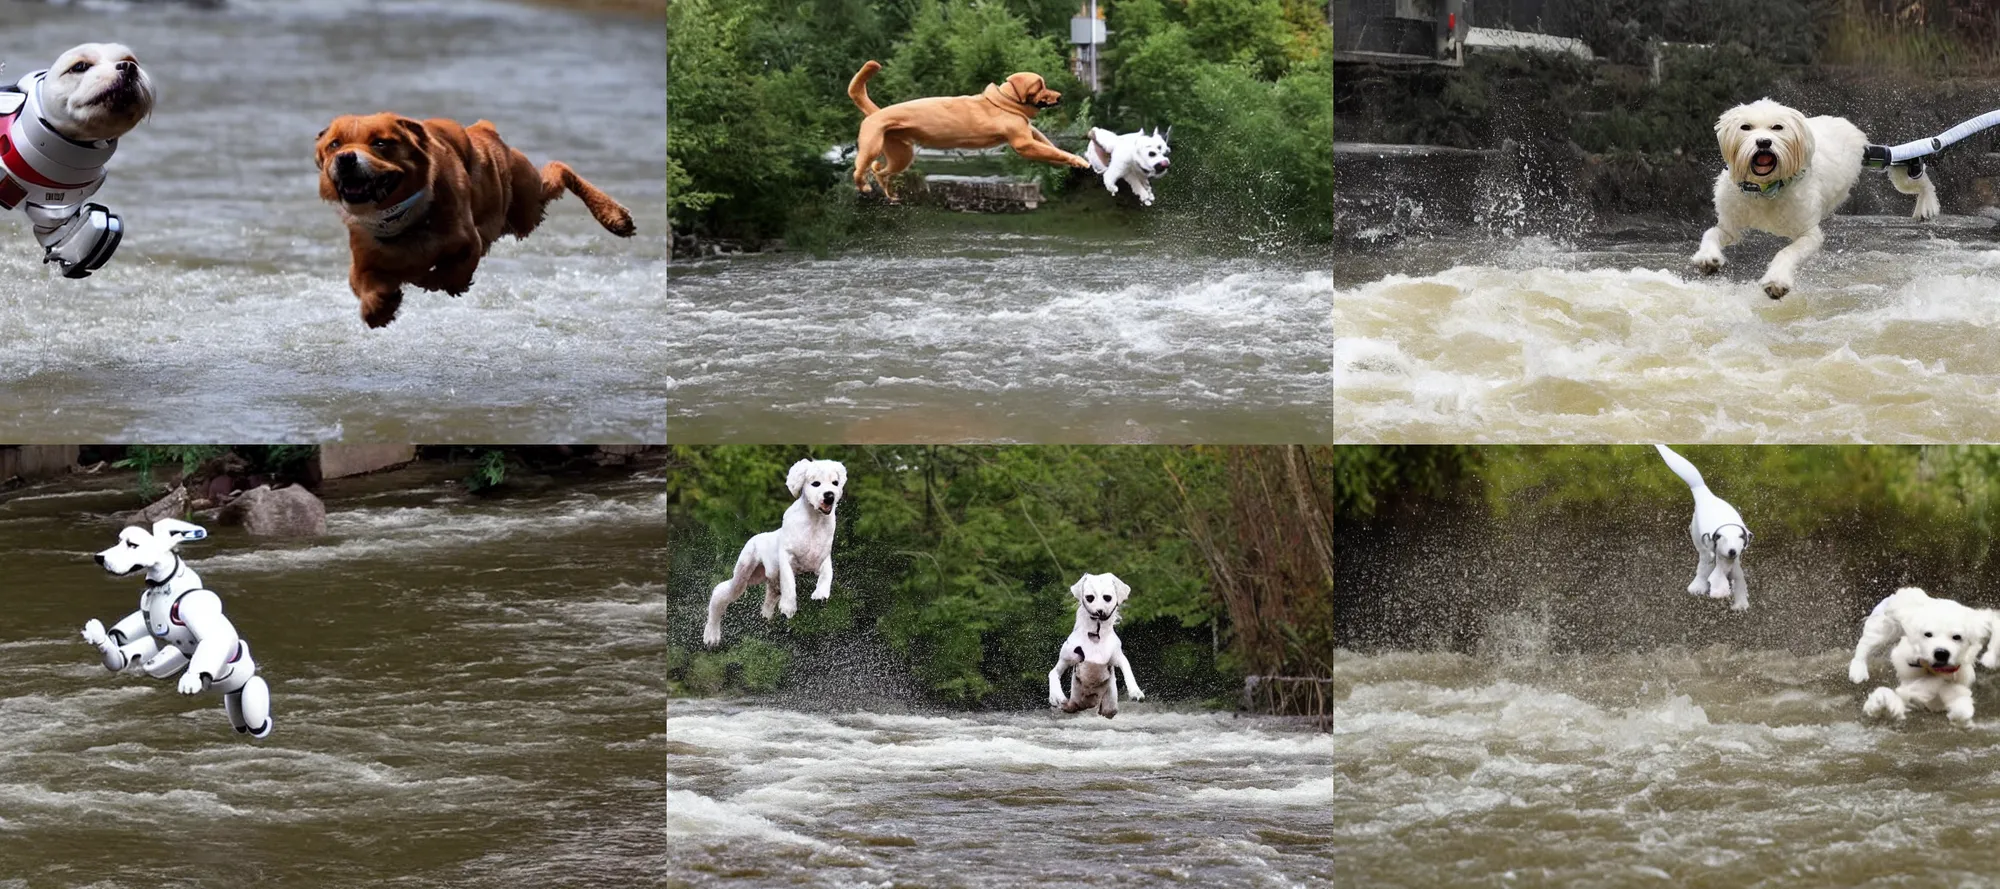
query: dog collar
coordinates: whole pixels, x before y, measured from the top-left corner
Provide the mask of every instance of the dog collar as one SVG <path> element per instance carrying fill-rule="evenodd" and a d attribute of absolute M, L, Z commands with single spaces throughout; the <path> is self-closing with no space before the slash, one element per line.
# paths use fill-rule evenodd
<path fill-rule="evenodd" d="M 1773 196 L 1789 183 L 1796 180 L 1804 175 L 1806 170 L 1802 168 L 1790 178 L 1767 183 L 1760 183 L 1745 181 L 1737 183 L 1739 188 L 1742 192 L 1760 197 L 1769 198 Z"/>
<path fill-rule="evenodd" d="M 92 192 L 105 179 L 104 167 L 117 148 L 117 139 L 78 143 L 57 132 L 46 120 L 40 91 L 46 71 L 38 71 L 22 78 L 14 87 L 0 88 L 0 209 L 10 209 L 22 201 L 48 206 L 59 206 L 78 202 Z"/>
<path fill-rule="evenodd" d="M 178 575 L 184 564 L 176 552 L 174 555 L 175 565 L 172 571 L 164 578 L 157 582 L 148 581 L 148 590 L 163 588 Z"/>
<path fill-rule="evenodd" d="M 378 239 L 386 240 L 404 232 L 422 216 L 422 211 L 428 208 L 430 193 L 427 187 L 391 206 L 363 214 L 352 212 L 343 202 L 340 206 L 341 212 L 351 221 L 367 230 Z"/>

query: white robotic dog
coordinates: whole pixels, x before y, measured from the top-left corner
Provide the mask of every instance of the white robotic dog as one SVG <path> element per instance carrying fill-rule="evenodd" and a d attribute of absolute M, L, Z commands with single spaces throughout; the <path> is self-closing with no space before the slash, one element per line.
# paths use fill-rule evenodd
<path fill-rule="evenodd" d="M 121 137 L 151 113 L 155 96 L 152 82 L 128 47 L 94 43 L 77 46 L 63 53 L 52 68 L 27 75 L 12 86 L 0 87 L 0 210 L 23 209 L 48 262 L 57 264 L 65 278 L 83 278 L 109 261 L 123 237 L 122 219 L 103 205 L 86 202 L 107 179 L 105 168 Z"/>
<path fill-rule="evenodd" d="M 1105 187 L 1115 196 L 1120 181 L 1125 182 L 1145 207 L 1155 202 L 1150 180 L 1165 174 L 1170 164 L 1168 139 L 1171 133 L 1170 126 L 1164 135 L 1158 130 L 1118 134 L 1099 128 L 1093 128 L 1089 133 L 1090 143 L 1085 155 L 1093 171 L 1101 175 Z"/>
<path fill-rule="evenodd" d="M 144 568 L 147 584 L 141 595 L 140 608 L 107 630 L 97 619 L 90 619 L 81 630 L 84 641 L 100 650 L 105 668 L 116 673 L 133 664 L 157 680 L 180 674 L 178 689 L 184 695 L 195 695 L 207 688 L 222 692 L 225 710 L 235 730 L 261 740 L 272 732 L 268 686 L 257 672 L 250 650 L 224 615 L 218 595 L 202 586 L 199 576 L 175 552 L 181 541 L 205 539 L 206 530 L 190 523 L 170 518 L 155 521 L 150 530 L 136 526 L 124 528 L 117 544 L 95 555 L 95 561 L 112 575 L 125 576 Z"/>
<path fill-rule="evenodd" d="M 1056 666 L 1049 672 L 1049 704 L 1070 714 L 1095 707 L 1100 715 L 1110 719 L 1117 714 L 1118 685 L 1112 668 L 1122 671 L 1126 690 L 1132 700 L 1143 700 L 1144 694 L 1138 685 L 1114 627 L 1119 618 L 1118 609 L 1130 594 L 1131 588 L 1113 574 L 1084 574 L 1069 590 L 1078 604 L 1072 631 L 1062 644 Z M 1073 669 L 1070 694 L 1065 697 L 1061 684 L 1062 674 Z"/>

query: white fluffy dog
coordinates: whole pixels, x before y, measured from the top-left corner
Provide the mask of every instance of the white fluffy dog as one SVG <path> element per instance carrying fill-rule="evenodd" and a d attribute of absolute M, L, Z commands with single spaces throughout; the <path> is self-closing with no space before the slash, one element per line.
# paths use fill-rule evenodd
<path fill-rule="evenodd" d="M 117 673 L 135 664 L 152 677 L 165 680 L 179 673 L 178 691 L 189 696 L 210 688 L 222 693 L 225 711 L 235 730 L 262 740 L 272 732 L 268 685 L 258 675 L 247 644 L 224 614 L 219 596 L 203 587 L 199 577 L 175 552 L 180 542 L 205 538 L 205 529 L 170 517 L 154 522 L 151 528 L 125 527 L 115 544 L 93 558 L 106 572 L 122 577 L 144 569 L 146 582 L 139 608 L 107 630 L 98 619 L 89 619 L 82 629 L 83 640 L 99 650 L 106 669 Z"/>
<path fill-rule="evenodd" d="M 1755 229 L 1787 237 L 1791 242 L 1776 254 L 1760 282 L 1769 298 L 1780 299 L 1793 289 L 1798 267 L 1819 249 L 1824 239 L 1820 226 L 1847 199 L 1861 172 L 1866 135 L 1847 119 L 1830 116 L 1805 117 L 1802 113 L 1773 101 L 1764 99 L 1727 110 L 1718 120 L 1714 131 L 1728 167 L 1716 178 L 1714 200 L 1718 223 L 1706 232 L 1692 262 L 1704 274 L 1713 274 L 1725 264 L 1723 249 L 1737 242 L 1745 230 Z M 1913 177 L 1904 166 L 1890 167 L 1890 180 L 1900 192 L 1918 196 L 1912 217 L 1925 221 L 1938 215 L 1939 203 L 1930 177 Z"/>
<path fill-rule="evenodd" d="M 786 485 L 796 499 L 784 513 L 780 529 L 755 535 L 743 547 L 730 578 L 713 588 L 703 640 L 710 648 L 720 644 L 722 613 L 750 587 L 763 582 L 766 592 L 762 614 L 768 621 L 777 610 L 790 619 L 796 612 L 796 572 L 811 572 L 817 576 L 812 598 L 819 601 L 830 597 L 833 574 L 832 551 L 835 534 L 835 514 L 847 476 L 843 464 L 828 460 L 800 460 L 789 469 Z"/>
<path fill-rule="evenodd" d="M 43 102 L 41 108 L 48 123 L 65 136 L 80 143 L 119 139 L 147 117 L 153 109 L 155 92 L 151 78 L 138 63 L 132 50 L 122 44 L 88 43 L 71 48 L 58 57 L 42 82 Z"/>
<path fill-rule="evenodd" d="M 1732 611 L 1748 610 L 1747 582 L 1742 563 L 1742 557 L 1752 537 L 1739 512 L 1709 489 L 1699 472 L 1690 462 L 1665 446 L 1656 444 L 1656 450 L 1669 467 L 1690 487 L 1696 504 L 1688 531 L 1698 555 L 1697 573 L 1687 589 L 1690 595 L 1718 598 L 1733 596 Z"/>
<path fill-rule="evenodd" d="M 1049 704 L 1071 713 L 1095 705 L 1101 715 L 1110 718 L 1116 715 L 1117 685 L 1109 670 L 1114 667 L 1121 671 L 1131 700 L 1143 700 L 1144 695 L 1122 650 L 1122 644 L 1114 629 L 1118 616 L 1118 609 L 1130 594 L 1130 587 L 1114 575 L 1108 573 L 1096 575 L 1084 574 L 1069 590 L 1078 603 L 1072 632 L 1061 645 L 1057 664 L 1049 673 Z M 1080 667 L 1072 679 L 1072 694 L 1065 697 L 1061 685 L 1062 674 L 1079 664 L 1095 666 Z M 1102 681 L 1105 687 L 1101 689 L 1077 687 Z"/>
<path fill-rule="evenodd" d="M 1171 132 L 1171 126 L 1164 136 L 1156 129 L 1151 132 L 1139 131 L 1120 135 L 1100 128 L 1090 130 L 1090 143 L 1085 155 L 1093 171 L 1101 174 L 1105 187 L 1115 196 L 1120 181 L 1127 183 L 1144 206 L 1150 206 L 1155 199 L 1149 182 L 1166 172 L 1170 164 L 1168 138 Z"/>
<path fill-rule="evenodd" d="M 1899 681 L 1898 688 L 1879 687 L 1867 697 L 1863 712 L 1869 717 L 1903 719 L 1909 706 L 1945 711 L 1953 724 L 1967 726 L 1975 715 L 1971 689 L 1975 676 L 1973 659 L 1988 669 L 2000 668 L 2000 646 L 1993 645 L 2000 622 L 2000 613 L 1985 609 L 1974 609 L 1952 600 L 1929 597 L 1922 589 L 1906 586 L 1881 601 L 1866 620 L 1849 666 L 1849 679 L 1859 685 L 1869 678 L 1867 659 L 1892 641 L 1896 642 L 1889 655 Z"/>

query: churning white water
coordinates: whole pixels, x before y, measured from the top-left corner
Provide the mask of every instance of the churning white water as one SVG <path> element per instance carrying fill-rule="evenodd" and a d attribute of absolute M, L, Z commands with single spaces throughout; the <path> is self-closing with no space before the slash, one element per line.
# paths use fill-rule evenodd
<path fill-rule="evenodd" d="M 800 712 L 741 702 L 674 700 L 668 710 L 668 873 L 673 885 L 810 886 L 1211 886 L 1304 887 L 1337 885 L 1335 843 L 1329 838 L 1331 737 L 1291 721 L 1220 714 L 1164 712 L 1127 704 L 1115 719 L 1043 714 Z"/>
<path fill-rule="evenodd" d="M 1760 234 L 1731 249 L 1724 274 L 1705 279 L 1687 266 L 1700 232 L 1681 240 L 1659 234 L 1577 247 L 1543 239 L 1412 243 L 1336 261 L 1335 388 L 1341 439 L 1353 441 L 1488 441 L 1611 440 L 1871 442 L 1995 440 L 2000 431 L 2000 251 L 1987 220 L 1954 216 L 1926 226 L 1892 218 L 1840 217 L 1828 225 L 1827 247 L 1804 267 L 1792 295 L 1774 303 L 1755 283 L 1782 240 Z"/>

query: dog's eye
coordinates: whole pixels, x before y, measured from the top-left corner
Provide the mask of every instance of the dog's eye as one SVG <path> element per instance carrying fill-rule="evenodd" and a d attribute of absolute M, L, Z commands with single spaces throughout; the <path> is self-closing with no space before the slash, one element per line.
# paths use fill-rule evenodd
<path fill-rule="evenodd" d="M 393 140 L 383 139 L 378 139 L 371 142 L 371 147 L 377 150 L 386 150 L 394 144 Z"/>
<path fill-rule="evenodd" d="M 1750 131 L 1752 128 L 1752 126 L 1748 124 L 1744 124 L 1739 128 L 1744 131 Z"/>
<path fill-rule="evenodd" d="M 125 545 L 129 548 L 138 548 L 136 542 L 127 541 Z"/>
<path fill-rule="evenodd" d="M 821 486 L 821 482 L 816 481 L 812 482 L 812 486 L 816 488 Z"/>
<path fill-rule="evenodd" d="M 1930 638 L 1933 636 L 1933 632 L 1927 631 L 1923 634 L 1925 638 Z"/>
<path fill-rule="evenodd" d="M 1954 634 L 1951 638 L 1955 641 L 1962 641 L 1962 635 L 1958 634 Z"/>
<path fill-rule="evenodd" d="M 1774 124 L 1772 128 L 1775 131 L 1784 129 L 1782 124 Z"/>
<path fill-rule="evenodd" d="M 70 73 L 82 73 L 89 70 L 92 66 L 90 62 L 86 61 L 79 61 L 68 68 Z"/>

